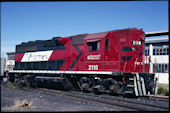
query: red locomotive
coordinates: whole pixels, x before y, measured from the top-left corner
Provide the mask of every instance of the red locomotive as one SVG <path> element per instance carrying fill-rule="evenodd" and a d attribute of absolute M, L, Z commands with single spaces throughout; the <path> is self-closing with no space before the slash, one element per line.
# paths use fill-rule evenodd
<path fill-rule="evenodd" d="M 155 93 L 156 85 L 156 80 L 154 74 L 149 73 L 150 63 L 144 56 L 145 39 L 145 35 L 142 29 L 139 30 L 135 28 L 130 28 L 128 29 L 117 30 L 99 33 L 87 34 L 83 34 L 67 37 L 55 37 L 50 40 L 38 40 L 34 41 L 24 42 L 16 46 L 15 61 L 15 66 L 14 70 L 9 72 L 11 82 L 12 81 L 17 81 L 20 83 L 25 84 L 27 83 L 32 86 L 36 86 L 36 85 L 40 79 L 52 81 L 61 82 L 64 89 L 77 88 L 83 91 L 93 91 L 97 93 L 107 92 L 117 94 L 129 94 L 138 96 L 142 96 Z"/>

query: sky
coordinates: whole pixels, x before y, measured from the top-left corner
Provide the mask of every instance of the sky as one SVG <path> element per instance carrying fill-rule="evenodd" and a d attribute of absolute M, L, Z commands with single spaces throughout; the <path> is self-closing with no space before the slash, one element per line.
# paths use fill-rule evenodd
<path fill-rule="evenodd" d="M 66 2 L 67 1 L 61 2 L 55 1 L 57 2 L 1 2 L 1 54 L 2 58 L 7 52 L 15 52 L 15 46 L 23 42 L 38 40 L 47 40 L 57 36 L 63 37 L 87 33 L 95 33 L 108 31 L 113 30 L 131 28 L 143 29 L 144 32 L 160 31 L 164 30 L 168 30 L 169 26 L 168 15 L 168 1 L 92 1 Z"/>

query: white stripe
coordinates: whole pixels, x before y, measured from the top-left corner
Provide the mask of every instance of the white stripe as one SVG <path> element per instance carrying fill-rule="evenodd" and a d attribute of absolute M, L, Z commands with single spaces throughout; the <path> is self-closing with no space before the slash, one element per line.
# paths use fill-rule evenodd
<path fill-rule="evenodd" d="M 144 82 L 144 79 L 141 77 L 142 86 L 143 96 L 146 96 L 146 90 Z"/>
<path fill-rule="evenodd" d="M 137 83 L 138 87 L 139 95 L 142 96 L 142 91 L 141 87 L 139 74 L 137 73 L 136 75 L 137 79 Z"/>
<path fill-rule="evenodd" d="M 54 71 L 40 70 L 10 70 L 9 73 L 47 73 L 51 74 L 49 73 L 54 74 L 58 74 L 62 73 L 67 74 L 103 74 L 112 75 L 112 72 L 108 72 L 98 71 Z"/>
<path fill-rule="evenodd" d="M 134 77 L 134 85 L 135 95 L 138 96 L 139 96 L 139 94 L 137 88 L 136 77 Z"/>
<path fill-rule="evenodd" d="M 22 62 L 29 62 L 42 61 L 48 61 L 53 51 L 40 51 L 38 52 L 31 52 L 25 53 L 21 61 Z"/>

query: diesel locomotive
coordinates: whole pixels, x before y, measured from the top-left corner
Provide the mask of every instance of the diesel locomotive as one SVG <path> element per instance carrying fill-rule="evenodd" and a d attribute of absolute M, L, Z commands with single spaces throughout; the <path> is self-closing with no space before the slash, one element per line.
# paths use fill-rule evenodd
<path fill-rule="evenodd" d="M 156 94 L 157 80 L 154 73 L 150 73 L 150 58 L 144 55 L 145 45 L 145 34 L 142 29 L 132 28 L 124 29 L 103 32 L 99 33 L 85 34 L 81 34 L 73 36 L 65 37 L 54 37 L 49 40 L 38 40 L 34 41 L 24 42 L 16 46 L 15 57 L 15 66 L 13 70 L 9 71 L 9 81 L 25 85 L 28 85 L 32 87 L 37 87 L 39 83 L 45 81 L 49 83 L 53 81 L 53 87 L 58 87 L 65 90 L 72 89 L 78 89 L 87 92 L 103 93 L 118 94 L 140 96 L 146 96 L 152 94 Z"/>

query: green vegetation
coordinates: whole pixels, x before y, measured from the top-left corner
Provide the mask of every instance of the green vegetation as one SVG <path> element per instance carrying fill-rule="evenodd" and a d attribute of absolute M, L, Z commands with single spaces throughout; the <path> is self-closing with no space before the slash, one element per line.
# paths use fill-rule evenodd
<path fill-rule="evenodd" d="M 158 89 L 158 94 L 161 95 L 165 96 L 169 96 L 169 84 L 159 84 Z"/>
<path fill-rule="evenodd" d="M 13 83 L 9 81 L 7 82 L 7 86 L 9 89 L 13 89 L 22 88 L 22 86 L 14 82 Z"/>

